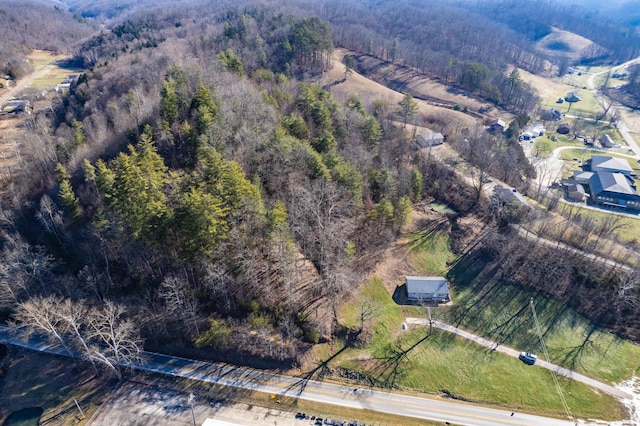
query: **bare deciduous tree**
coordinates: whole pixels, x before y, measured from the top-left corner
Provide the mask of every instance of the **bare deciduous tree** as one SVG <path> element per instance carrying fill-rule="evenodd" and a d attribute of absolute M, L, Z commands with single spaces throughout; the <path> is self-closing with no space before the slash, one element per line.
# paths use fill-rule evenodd
<path fill-rule="evenodd" d="M 31 331 L 43 333 L 54 342 L 61 344 L 70 354 L 72 351 L 64 337 L 64 326 L 63 321 L 58 312 L 58 306 L 62 303 L 61 299 L 54 297 L 49 297 L 45 298 L 37 296 L 18 304 L 14 318 L 21 323 Z"/>
<path fill-rule="evenodd" d="M 169 275 L 162 281 L 159 292 L 161 297 L 165 302 L 165 306 L 168 313 L 175 316 L 179 320 L 185 324 L 190 334 L 194 333 L 199 334 L 198 319 L 198 313 L 199 305 L 198 300 L 194 293 L 193 289 L 189 288 L 189 284 L 185 279 L 173 275 Z"/>
<path fill-rule="evenodd" d="M 92 359 L 108 368 L 121 380 L 123 376 L 123 367 L 131 365 L 133 361 L 137 360 L 141 351 L 142 341 L 140 337 L 138 328 L 132 320 L 126 318 L 124 307 L 115 304 L 108 300 L 102 309 L 95 309 L 89 312 L 89 321 L 88 338 L 94 343 L 90 346 Z"/>

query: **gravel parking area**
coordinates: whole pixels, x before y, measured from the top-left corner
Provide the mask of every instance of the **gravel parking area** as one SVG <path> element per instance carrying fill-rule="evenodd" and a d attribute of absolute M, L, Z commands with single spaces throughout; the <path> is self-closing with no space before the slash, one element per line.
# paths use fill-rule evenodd
<path fill-rule="evenodd" d="M 128 382 L 122 385 L 102 406 L 87 425 L 98 426 L 111 426 L 116 424 L 120 426 L 147 425 L 179 426 L 192 425 L 203 425 L 208 418 L 231 424 L 252 426 L 256 425 L 273 425 L 284 426 L 301 424 L 293 418 L 295 413 L 286 412 L 243 404 L 229 404 L 212 401 L 194 396 L 191 405 L 189 401 L 189 394 L 185 394 L 171 390 L 163 389 L 141 384 Z"/>

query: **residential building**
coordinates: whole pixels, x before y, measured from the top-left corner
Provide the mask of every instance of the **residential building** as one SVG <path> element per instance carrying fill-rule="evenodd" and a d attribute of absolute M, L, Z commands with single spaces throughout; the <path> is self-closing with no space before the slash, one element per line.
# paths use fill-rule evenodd
<path fill-rule="evenodd" d="M 571 91 L 570 90 L 565 98 L 565 100 L 568 102 L 577 102 L 581 100 L 581 99 L 575 92 Z"/>
<path fill-rule="evenodd" d="M 589 187 L 592 201 L 596 204 L 634 210 L 640 210 L 640 197 L 634 184 L 633 178 L 628 175 L 619 172 L 601 171 L 595 171 L 589 182 Z"/>
<path fill-rule="evenodd" d="M 629 164 L 627 160 L 623 159 L 606 156 L 593 155 L 591 159 L 591 171 L 596 172 L 605 172 L 620 173 L 626 175 L 630 175 L 633 170 Z"/>
<path fill-rule="evenodd" d="M 420 134 L 416 138 L 414 142 L 417 148 L 426 148 L 443 144 L 444 140 L 444 136 L 440 133 L 433 132 L 429 133 L 425 132 Z"/>
<path fill-rule="evenodd" d="M 405 276 L 408 300 L 414 301 L 445 302 L 449 300 L 449 291 L 447 279 L 442 277 L 426 276 Z"/>

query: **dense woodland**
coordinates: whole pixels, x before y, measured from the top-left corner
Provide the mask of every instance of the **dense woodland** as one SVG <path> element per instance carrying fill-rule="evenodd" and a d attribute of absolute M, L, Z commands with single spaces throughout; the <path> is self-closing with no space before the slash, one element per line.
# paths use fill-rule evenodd
<path fill-rule="evenodd" d="M 6 74 L 15 79 L 20 78 L 32 69 L 29 63 L 25 61 L 25 56 L 33 49 L 39 49 L 51 51 L 57 53 L 70 53 L 71 45 L 83 37 L 90 36 L 95 30 L 94 25 L 78 14 L 71 14 L 60 7 L 40 4 L 33 8 L 33 3 L 16 0 L 3 0 L 0 4 L 0 26 L 3 30 L 0 39 L 0 72 Z"/>
<path fill-rule="evenodd" d="M 123 2 L 123 15 L 107 15 L 96 2 L 85 17 L 100 16 L 107 26 L 82 39 L 86 32 L 73 33 L 72 53 L 88 70 L 51 109 L 24 120 L 33 142 L 24 152 L 21 172 L 2 192 L 0 307 L 3 320 L 14 320 L 50 334 L 62 344 L 77 347 L 96 368 L 101 365 L 120 373 L 113 361 L 129 356 L 143 345 L 146 349 L 257 364 L 264 362 L 295 363 L 309 345 L 349 332 L 337 322 L 338 307 L 362 284 L 386 246 L 396 239 L 415 205 L 437 198 L 460 212 L 447 223 L 455 251 L 474 261 L 518 254 L 499 234 L 502 225 L 524 219 L 521 213 L 496 212 L 481 195 L 484 178 L 490 174 L 523 188 L 534 172 L 514 138 L 506 138 L 478 129 L 462 129 L 450 138 L 451 144 L 481 172 L 470 185 L 456 177 L 455 166 L 412 151 L 410 138 L 397 123 L 416 114 L 410 95 L 396 106 L 380 99 L 365 103 L 354 95 L 344 105 L 310 81 L 329 67 L 334 44 L 420 69 L 520 114 L 514 126 L 527 124 L 530 105 L 519 102 L 529 90 L 514 72 L 505 75 L 507 62 L 532 71 L 542 70 L 544 60 L 528 47 L 527 35 L 518 35 L 503 25 L 465 15 L 454 5 L 414 7 L 403 2 L 395 7 L 337 3 L 216 2 L 203 6 L 195 3 L 138 10 Z M 562 299 L 566 294 L 545 286 L 562 271 L 565 285 L 586 296 L 603 274 L 589 269 L 577 276 L 567 273 L 583 266 L 578 259 L 567 258 L 561 271 L 548 256 L 538 259 L 535 283 L 512 263 L 508 280 Z M 496 237 L 467 246 L 459 220 L 472 216 L 495 228 Z M 52 36 L 73 29 L 65 23 L 77 21 L 84 32 L 93 27 L 63 10 L 61 19 L 51 27 Z M 602 323 L 619 332 L 619 316 Z M 485 38 L 496 31 L 510 36 Z M 620 333 L 637 338 L 633 330 Z M 452 28 L 450 21 L 466 23 Z"/>

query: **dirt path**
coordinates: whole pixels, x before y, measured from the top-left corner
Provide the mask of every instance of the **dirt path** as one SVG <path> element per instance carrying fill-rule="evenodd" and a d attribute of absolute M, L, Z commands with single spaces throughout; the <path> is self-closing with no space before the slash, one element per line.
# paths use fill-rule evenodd
<path fill-rule="evenodd" d="M 629 400 L 632 396 L 610 385 L 588 377 L 574 371 L 551 363 L 543 360 L 537 360 L 536 365 L 552 371 L 558 374 L 586 384 L 591 387 L 599 390 L 620 399 Z M 460 329 L 451 325 L 433 320 L 432 325 L 437 328 L 460 336 L 492 350 L 517 358 L 521 352 L 515 349 L 500 345 L 498 342 L 492 341 Z M 408 317 L 405 321 L 408 326 L 429 326 L 429 320 L 425 318 L 416 318 Z"/>

